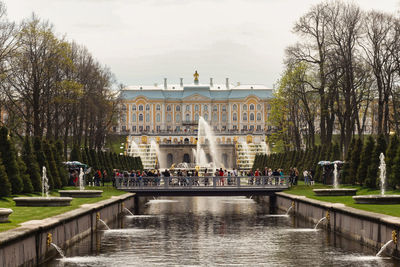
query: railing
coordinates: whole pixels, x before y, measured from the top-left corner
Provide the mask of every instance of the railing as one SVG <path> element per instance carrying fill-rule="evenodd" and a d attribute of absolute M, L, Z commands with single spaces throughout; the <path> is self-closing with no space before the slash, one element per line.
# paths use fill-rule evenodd
<path fill-rule="evenodd" d="M 277 187 L 286 187 L 290 186 L 289 176 L 222 176 L 208 176 L 196 177 L 198 176 L 184 177 L 175 176 L 171 177 L 115 177 L 115 187 L 119 189 L 144 188 L 148 188 L 157 189 L 155 188 L 164 189 L 172 188 L 174 189 L 181 188 L 185 189 L 190 188 L 246 188 L 252 187 L 256 188 Z"/>

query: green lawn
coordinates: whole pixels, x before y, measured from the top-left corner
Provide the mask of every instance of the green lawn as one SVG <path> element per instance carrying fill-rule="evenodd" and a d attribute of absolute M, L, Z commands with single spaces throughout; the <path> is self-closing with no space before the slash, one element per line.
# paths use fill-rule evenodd
<path fill-rule="evenodd" d="M 297 195 L 302 195 L 312 199 L 334 203 L 341 203 L 347 206 L 355 208 L 362 210 L 368 211 L 390 215 L 400 217 L 400 205 L 381 205 L 359 204 L 355 204 L 355 203 L 351 196 L 329 196 L 325 197 L 321 196 L 315 196 L 312 189 L 327 188 L 333 188 L 319 184 L 312 186 L 313 187 L 304 185 L 304 182 L 300 182 L 298 186 L 294 186 L 285 192 L 286 193 Z M 348 188 L 354 188 L 358 189 L 357 195 L 361 195 L 380 194 L 380 190 L 372 190 L 367 188 L 363 188 L 358 186 L 342 186 Z M 386 191 L 386 194 L 400 194 L 399 189 L 394 191 Z"/>
<path fill-rule="evenodd" d="M 9 208 L 13 209 L 13 213 L 9 217 L 10 222 L 6 223 L 0 223 L 0 232 L 3 231 L 18 227 L 20 223 L 31 220 L 38 220 L 57 215 L 80 207 L 80 205 L 89 203 L 93 203 L 110 198 L 112 196 L 121 195 L 127 193 L 116 189 L 115 188 L 106 186 L 107 187 L 90 187 L 90 189 L 97 190 L 103 190 L 102 198 L 74 198 L 71 202 L 71 206 L 61 207 L 19 207 L 15 206 L 15 202 L 11 199 L 16 196 L 4 198 L 0 198 L 0 208 Z M 60 196 L 56 191 L 50 195 L 56 196 Z M 72 189 L 77 189 L 74 187 L 66 187 L 65 190 Z M 32 194 L 31 196 L 37 196 L 39 195 Z"/>

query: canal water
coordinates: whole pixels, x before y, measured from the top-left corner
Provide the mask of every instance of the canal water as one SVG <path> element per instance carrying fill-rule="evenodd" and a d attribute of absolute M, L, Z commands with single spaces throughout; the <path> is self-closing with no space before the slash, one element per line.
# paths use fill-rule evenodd
<path fill-rule="evenodd" d="M 267 205 L 262 205 L 251 199 L 238 197 L 180 197 L 151 200 L 144 205 L 138 215 L 127 216 L 111 225 L 112 230 L 101 231 L 83 240 L 65 251 L 66 258 L 56 258 L 45 266 L 195 266 L 385 266 L 400 266 L 400 262 L 390 258 L 379 258 L 374 256 L 377 251 L 363 246 L 356 242 L 323 230 L 313 230 L 313 225 L 297 218 L 283 215 L 270 214 Z"/>

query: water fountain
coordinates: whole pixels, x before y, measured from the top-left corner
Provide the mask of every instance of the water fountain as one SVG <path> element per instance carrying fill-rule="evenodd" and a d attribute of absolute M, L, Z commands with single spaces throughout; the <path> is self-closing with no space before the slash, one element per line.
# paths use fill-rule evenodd
<path fill-rule="evenodd" d="M 333 189 L 314 189 L 313 192 L 318 196 L 352 196 L 356 195 L 357 189 L 341 188 L 339 188 L 338 173 L 338 165 L 339 161 L 335 161 L 334 164 L 334 170 L 333 175 L 334 173 Z"/>
<path fill-rule="evenodd" d="M 380 157 L 380 167 L 379 165 L 380 173 L 380 180 L 381 194 L 379 195 L 365 195 L 353 196 L 353 198 L 357 204 L 400 204 L 400 195 L 386 195 L 385 193 L 386 179 L 386 168 L 385 157 L 383 153 L 381 153 L 379 159 Z"/>
<path fill-rule="evenodd" d="M 196 149 L 192 151 L 195 156 L 196 165 L 202 168 L 211 168 L 213 169 L 222 167 L 219 154 L 217 151 L 217 147 L 215 137 L 210 125 L 206 122 L 202 116 L 200 116 L 198 126 L 198 133 Z M 208 162 L 204 149 L 202 147 L 202 139 L 204 142 L 208 141 L 208 146 L 212 161 Z"/>
<path fill-rule="evenodd" d="M 64 206 L 70 206 L 70 202 L 72 201 L 72 197 L 50 197 L 49 194 L 49 189 L 48 180 L 46 172 L 46 167 L 43 166 L 42 171 L 42 197 L 17 197 L 12 199 L 16 202 L 16 206 L 35 206 L 48 207 L 53 206 L 51 207 Z"/>
<path fill-rule="evenodd" d="M 134 216 L 134 215 L 130 210 L 125 207 L 122 209 L 127 212 L 129 215 Z"/>
<path fill-rule="evenodd" d="M 144 170 L 148 170 L 155 169 L 158 161 L 159 163 L 160 168 L 167 167 L 163 159 L 162 161 L 161 153 L 159 147 L 159 146 L 153 139 L 148 145 L 147 143 L 141 144 L 137 144 L 134 140 L 132 136 L 128 139 L 128 145 L 127 154 L 130 156 L 136 157 L 140 157 L 143 165 Z"/>
<path fill-rule="evenodd" d="M 314 229 L 317 229 L 318 225 L 323 221 L 327 219 L 327 217 L 324 217 L 320 219 L 315 226 Z"/>
<path fill-rule="evenodd" d="M 98 221 L 102 223 L 105 227 L 107 230 L 111 230 L 109 226 L 101 219 L 99 217 Z"/>
<path fill-rule="evenodd" d="M 54 243 L 50 243 L 50 245 L 54 247 L 62 258 L 65 258 L 65 255 L 62 249 L 55 244 Z"/>
<path fill-rule="evenodd" d="M 393 241 L 394 240 L 391 240 L 389 241 L 385 244 L 384 244 L 380 250 L 376 255 L 376 257 L 380 257 L 383 252 Z"/>
<path fill-rule="evenodd" d="M 60 196 L 63 197 L 83 198 L 90 198 L 101 197 L 103 191 L 101 190 L 85 190 L 84 183 L 84 173 L 82 168 L 80 168 L 79 179 L 79 190 L 59 190 Z"/>

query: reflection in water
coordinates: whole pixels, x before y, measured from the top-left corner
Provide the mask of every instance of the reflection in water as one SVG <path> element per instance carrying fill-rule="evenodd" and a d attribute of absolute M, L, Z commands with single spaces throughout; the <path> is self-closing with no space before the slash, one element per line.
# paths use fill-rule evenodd
<path fill-rule="evenodd" d="M 182 198 L 168 199 L 174 202 L 160 199 L 145 206 L 143 214 L 124 217 L 123 222 L 116 222 L 112 227 L 125 228 L 99 232 L 84 240 L 66 251 L 66 258 L 53 260 L 47 266 L 180 266 L 184 265 L 223 266 L 235 265 L 250 266 L 396 266 L 397 261 L 373 257 L 376 252 L 339 236 L 320 229 L 314 231 L 313 225 L 294 217 L 271 215 L 267 208 L 261 206 L 253 200 L 244 198 L 216 197 Z"/>

